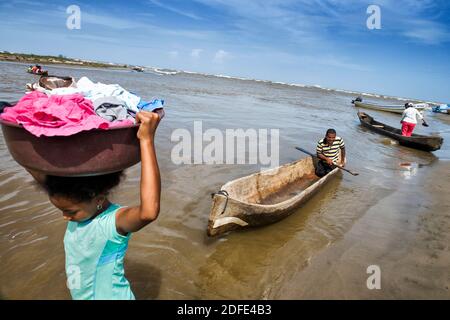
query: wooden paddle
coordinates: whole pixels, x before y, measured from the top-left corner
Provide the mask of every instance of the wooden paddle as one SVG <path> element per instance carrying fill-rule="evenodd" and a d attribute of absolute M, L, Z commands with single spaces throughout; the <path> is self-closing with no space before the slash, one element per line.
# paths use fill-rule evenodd
<path fill-rule="evenodd" d="M 354 176 L 356 176 L 360 174 L 356 172 L 353 172 L 343 167 L 336 164 L 333 164 L 334 166 L 351 174 Z M 304 149 L 297 147 L 295 147 L 296 149 L 305 153 L 313 157 L 318 158 L 317 156 L 311 153 Z"/>

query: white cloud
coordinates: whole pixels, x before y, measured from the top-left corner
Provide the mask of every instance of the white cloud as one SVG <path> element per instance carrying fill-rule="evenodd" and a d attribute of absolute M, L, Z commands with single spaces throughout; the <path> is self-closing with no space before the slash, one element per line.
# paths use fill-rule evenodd
<path fill-rule="evenodd" d="M 234 26 L 241 36 L 246 35 L 251 37 L 261 34 L 262 28 L 268 27 L 268 30 L 277 30 L 281 37 L 288 37 L 290 42 L 303 45 L 309 48 L 324 48 L 323 43 L 327 41 L 333 42 L 334 31 L 354 36 L 367 31 L 360 26 L 365 26 L 366 9 L 371 3 L 359 0 L 223 0 L 194 0 L 200 3 L 231 13 L 235 17 Z M 384 34 L 408 38 L 426 45 L 443 43 L 449 40 L 449 26 L 435 22 L 443 14 L 438 0 L 378 0 L 374 2 L 381 7 L 383 30 Z M 421 21 L 418 26 L 414 21 Z"/>
<path fill-rule="evenodd" d="M 355 9 L 353 5 L 358 0 L 347 0 L 351 4 L 343 3 L 339 6 L 332 0 L 245 0 L 194 0 L 203 4 L 224 12 L 233 17 L 231 21 L 232 31 L 231 35 L 243 39 L 247 38 L 249 43 L 257 39 L 263 41 L 268 35 L 288 40 L 290 44 L 302 45 L 306 48 L 318 48 L 326 51 L 327 36 L 333 28 L 337 28 L 341 31 L 345 29 L 358 29 L 354 26 L 360 22 L 355 17 Z M 365 11 L 361 11 L 361 16 L 365 16 Z"/>
<path fill-rule="evenodd" d="M 199 58 L 201 53 L 204 50 L 202 49 L 193 49 L 191 52 L 191 57 L 195 58 Z"/>
<path fill-rule="evenodd" d="M 228 58 L 230 57 L 230 54 L 227 52 L 221 49 L 215 53 L 213 60 L 214 63 L 221 64 Z"/>
<path fill-rule="evenodd" d="M 93 13 L 93 11 L 89 11 L 82 7 L 81 8 L 81 19 L 82 29 L 84 24 L 96 25 L 108 28 L 112 31 L 117 30 L 138 29 L 142 32 L 135 33 L 131 36 L 137 37 L 141 37 L 149 34 L 174 37 L 195 39 L 200 40 L 206 40 L 215 36 L 214 32 L 207 30 L 191 30 L 187 28 L 181 29 L 167 28 L 154 25 L 147 22 L 142 22 L 131 19 L 124 18 L 114 15 Z M 14 17 L 14 22 L 18 21 L 18 19 L 23 18 L 23 22 L 30 24 L 34 23 L 47 26 L 51 23 L 55 23 L 62 17 L 67 17 L 66 11 L 66 7 L 60 6 L 53 9 L 44 10 L 37 15 L 28 14 L 21 17 Z M 91 33 L 96 33 L 94 29 Z M 1 10 L 0 14 L 4 14 Z M 103 30 L 99 31 L 103 33 Z"/>
<path fill-rule="evenodd" d="M 8 7 L 14 7 L 22 5 L 33 7 L 39 6 L 40 7 L 45 6 L 45 3 L 36 1 L 24 0 L 11 0 L 4 3 L 11 5 Z"/>
<path fill-rule="evenodd" d="M 174 29 L 170 29 L 154 28 L 153 30 L 163 35 L 174 36 L 178 37 L 195 39 L 200 40 L 205 40 L 213 36 L 215 34 L 214 33 L 207 31 L 194 31 L 186 30 Z"/>
<path fill-rule="evenodd" d="M 192 19 L 198 20 L 202 20 L 202 18 L 192 13 L 181 10 L 173 7 L 166 4 L 164 4 L 157 0 L 149 0 L 151 3 L 159 7 L 164 9 L 178 14 L 183 16 L 188 17 Z"/>
<path fill-rule="evenodd" d="M 446 29 L 446 27 L 440 24 L 428 21 L 422 20 L 409 21 L 409 28 L 404 31 L 403 35 L 415 41 L 431 45 L 435 45 L 446 42 L 450 41 L 450 33 Z"/>
<path fill-rule="evenodd" d="M 82 24 L 84 23 L 100 25 L 108 27 L 115 29 L 140 28 L 147 27 L 147 25 L 140 23 L 133 22 L 133 20 L 128 20 L 107 15 L 102 15 L 94 14 L 84 11 L 81 7 L 81 20 Z"/>

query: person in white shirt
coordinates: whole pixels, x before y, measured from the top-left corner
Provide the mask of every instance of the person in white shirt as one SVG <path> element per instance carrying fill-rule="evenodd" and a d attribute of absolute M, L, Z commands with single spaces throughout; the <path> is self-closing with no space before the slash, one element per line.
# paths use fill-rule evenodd
<path fill-rule="evenodd" d="M 402 118 L 400 122 L 402 125 L 402 135 L 407 137 L 411 136 L 414 129 L 417 123 L 417 119 L 418 117 L 422 121 L 422 125 L 428 127 L 428 125 L 424 119 L 423 115 L 415 108 L 414 107 L 412 103 L 406 103 L 405 105 L 405 109 L 402 115 Z"/>

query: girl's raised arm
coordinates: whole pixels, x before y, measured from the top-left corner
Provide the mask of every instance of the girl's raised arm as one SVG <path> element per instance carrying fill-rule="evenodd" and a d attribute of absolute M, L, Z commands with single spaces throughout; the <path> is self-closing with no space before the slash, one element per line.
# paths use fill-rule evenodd
<path fill-rule="evenodd" d="M 136 116 L 136 120 L 141 123 L 137 135 L 140 140 L 141 156 L 141 170 L 140 193 L 140 205 L 135 207 L 121 208 L 116 214 L 116 228 L 119 233 L 125 235 L 130 232 L 135 232 L 139 230 L 156 219 L 158 216 L 160 208 L 160 199 L 161 187 L 160 174 L 154 144 L 154 138 L 156 130 L 160 120 L 160 116 L 156 113 L 148 112 L 139 112 Z"/>

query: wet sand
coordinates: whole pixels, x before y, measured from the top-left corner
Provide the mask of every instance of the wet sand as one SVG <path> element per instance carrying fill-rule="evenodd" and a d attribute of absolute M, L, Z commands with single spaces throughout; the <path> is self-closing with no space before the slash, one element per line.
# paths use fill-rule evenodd
<path fill-rule="evenodd" d="M 158 130 L 156 144 L 162 179 L 161 213 L 157 221 L 132 236 L 125 263 L 126 274 L 138 299 L 216 299 L 387 298 L 449 298 L 448 283 L 450 262 L 448 250 L 450 170 L 450 119 L 448 115 L 426 113 L 430 128 L 417 127 L 417 133 L 427 134 L 438 133 L 445 139 L 442 149 L 433 153 L 422 152 L 396 145 L 393 141 L 362 128 L 350 103 L 353 95 L 311 88 L 183 74 L 162 76 L 156 74 L 49 66 L 51 74 L 83 76 L 105 83 L 119 83 L 149 100 L 155 96 L 164 97 L 167 103 L 166 114 Z M 174 143 L 169 139 L 174 129 L 184 128 L 192 132 L 194 120 L 203 120 L 203 129 L 254 128 L 280 128 L 280 165 L 305 157 L 294 146 L 312 150 L 327 128 L 334 127 L 347 144 L 348 168 L 361 173 L 357 178 L 343 172 L 330 180 L 313 198 L 286 219 L 266 227 L 231 233 L 213 240 L 205 236 L 212 194 L 228 181 L 259 171 L 259 165 L 175 165 L 170 159 Z M 63 237 L 66 225 L 60 212 L 50 205 L 45 194 L 32 185 L 32 178 L 11 158 L 0 132 L 0 297 L 7 299 L 69 299 L 64 268 Z M 13 101 L 23 96 L 24 84 L 37 78 L 26 73 L 23 64 L 0 63 L 3 78 L 0 84 L 0 100 Z M 125 205 L 138 205 L 140 168 L 137 164 L 126 171 L 126 179 L 112 194 L 112 201 Z M 379 264 L 382 274 L 382 291 L 369 291 L 366 287 L 366 268 L 372 264 Z M 377 120 L 391 124 L 398 124 L 398 115 L 369 111 Z M 403 102 L 373 98 L 380 103 L 399 103 Z"/>
<path fill-rule="evenodd" d="M 271 297 L 275 299 L 424 299 L 450 299 L 450 210 L 449 193 L 443 190 L 450 190 L 450 162 L 436 164 L 417 175 L 417 179 L 410 184 L 402 186 L 396 191 L 369 208 L 364 216 L 345 235 L 343 239 L 328 247 L 311 260 L 305 268 L 300 271 Z M 366 280 L 372 273 L 366 273 L 369 264 L 379 266 L 381 273 L 381 289 L 367 289 Z M 418 183 L 428 192 L 419 194 L 415 191 Z"/>

